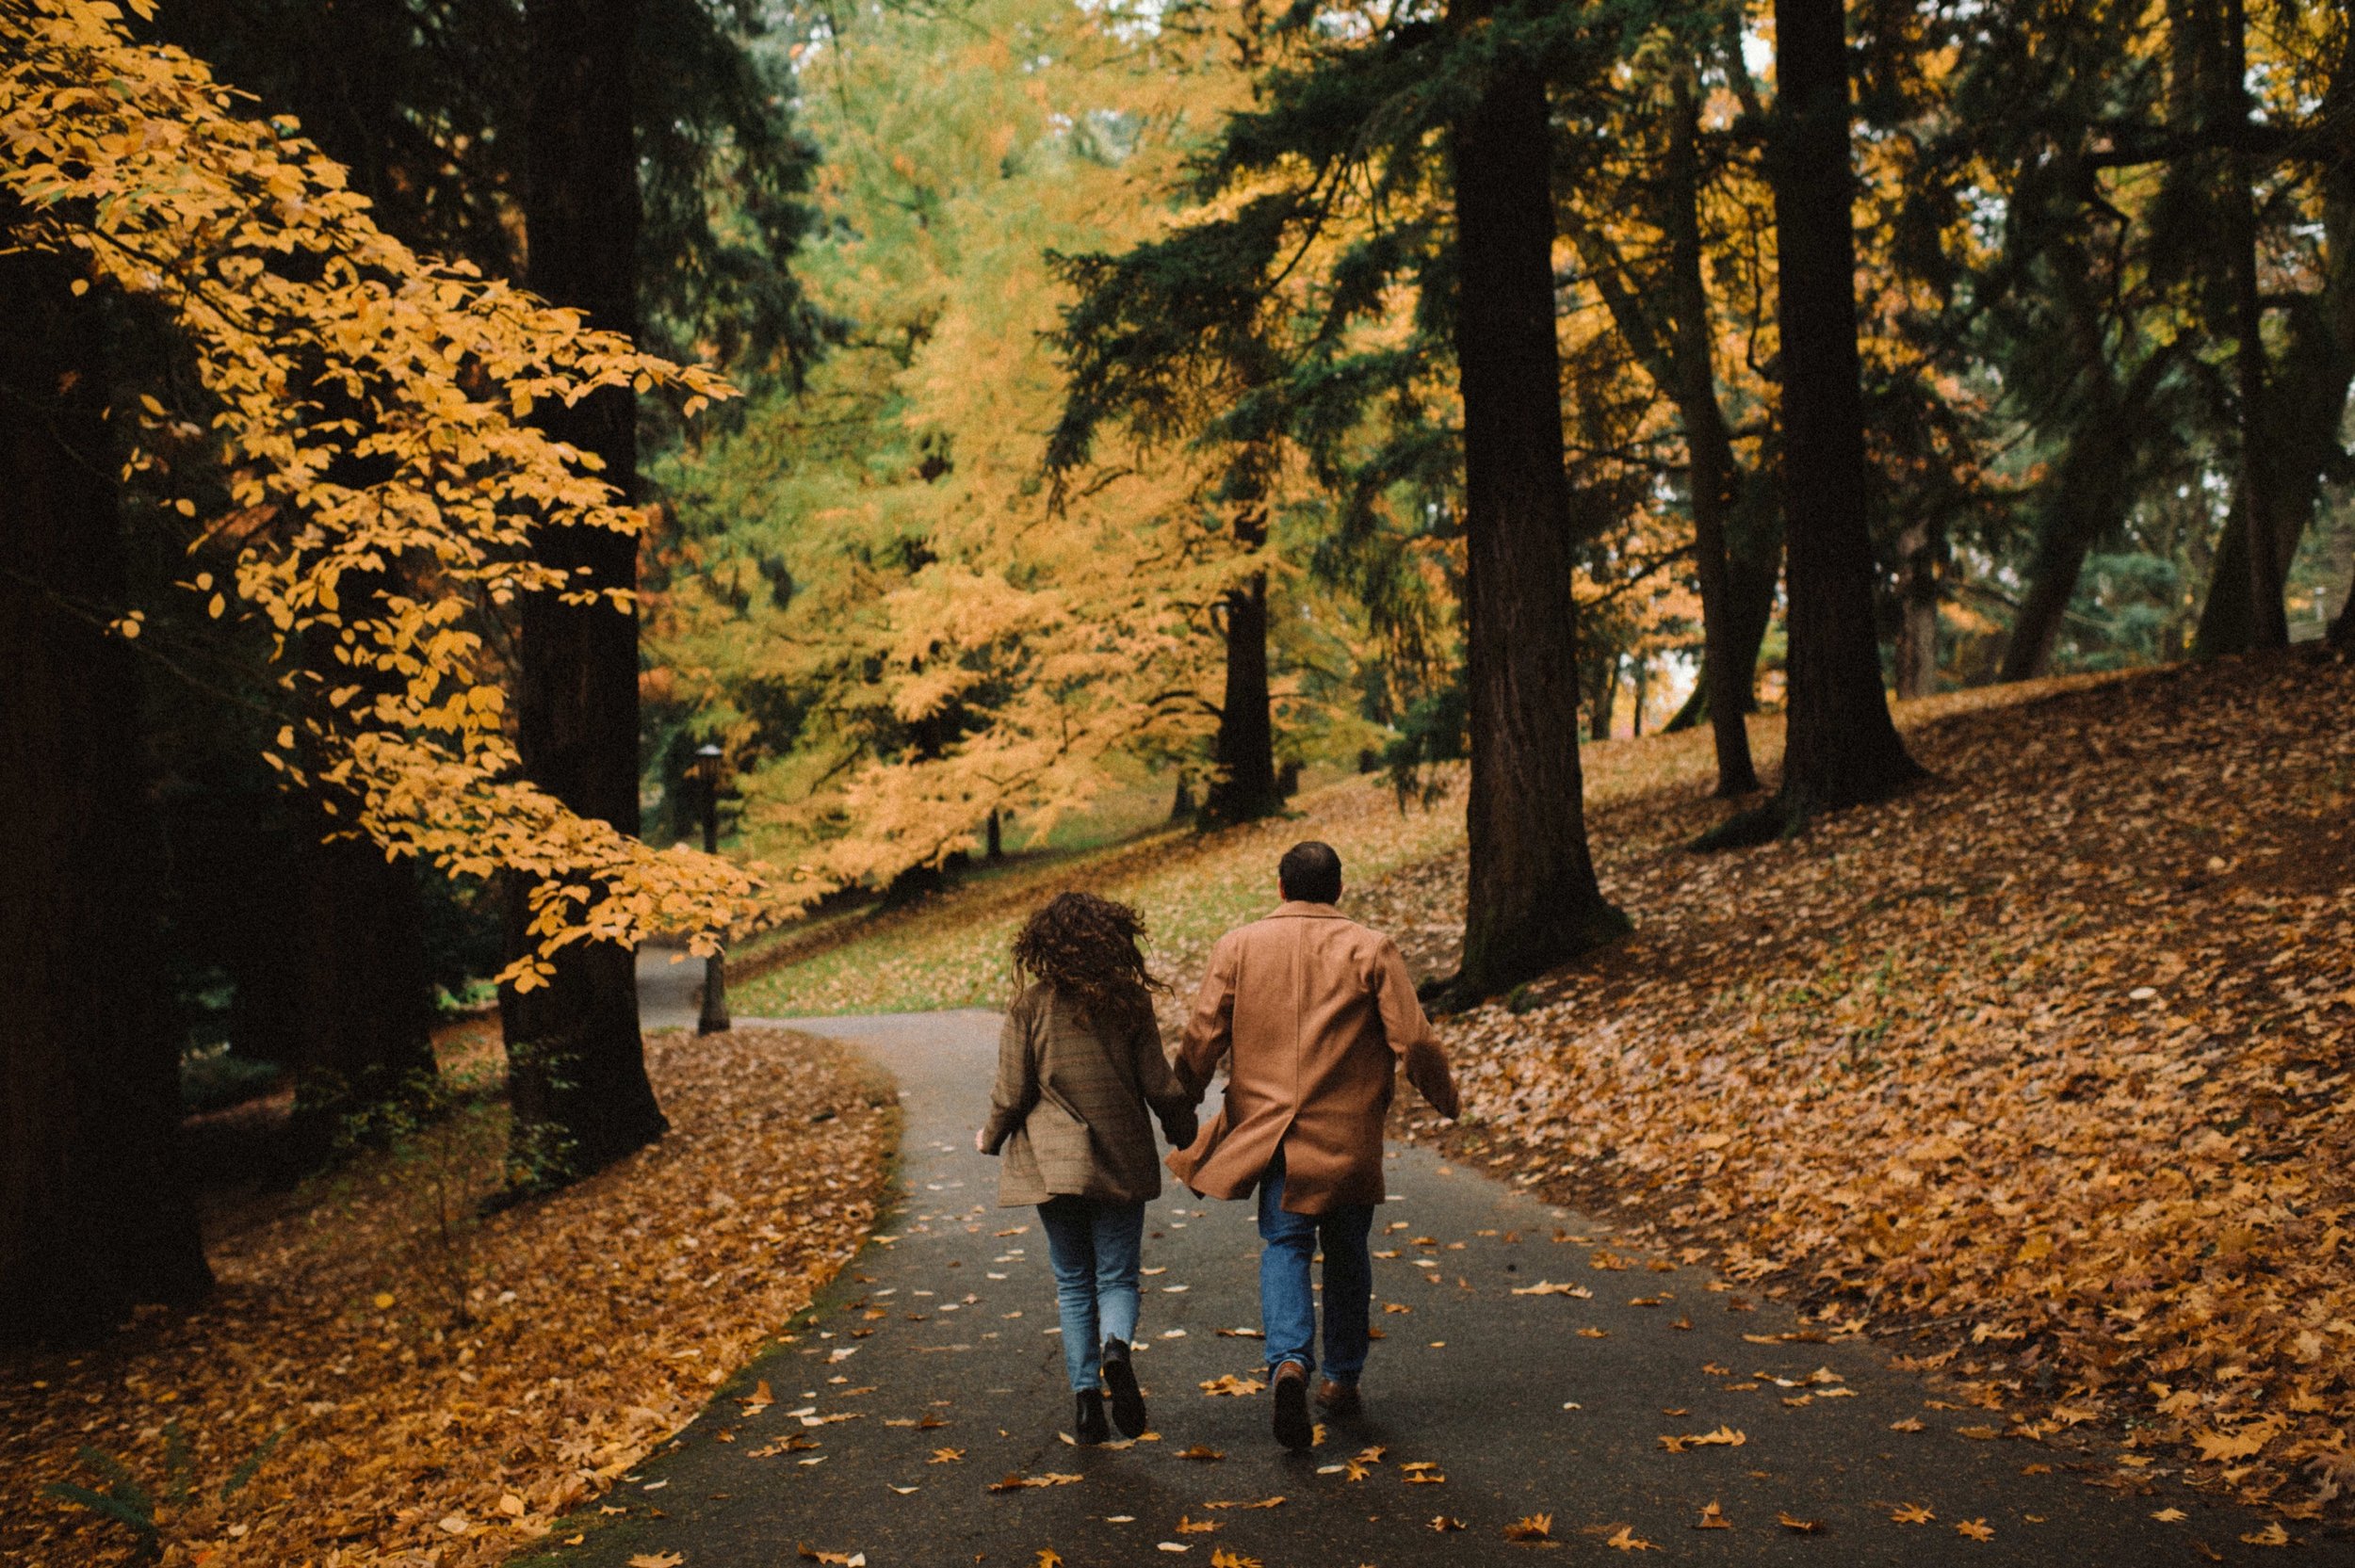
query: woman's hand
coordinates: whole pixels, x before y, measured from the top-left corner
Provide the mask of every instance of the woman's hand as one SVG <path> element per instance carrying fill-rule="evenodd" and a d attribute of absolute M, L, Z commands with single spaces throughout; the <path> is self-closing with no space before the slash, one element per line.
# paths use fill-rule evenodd
<path fill-rule="evenodd" d="M 976 1127 L 974 1137 L 974 1146 L 977 1153 L 987 1154 L 985 1134 L 987 1130 L 983 1127 Z"/>

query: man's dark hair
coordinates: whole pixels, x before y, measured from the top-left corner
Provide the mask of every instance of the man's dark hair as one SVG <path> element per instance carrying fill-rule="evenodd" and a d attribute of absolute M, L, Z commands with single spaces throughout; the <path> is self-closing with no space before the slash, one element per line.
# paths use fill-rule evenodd
<path fill-rule="evenodd" d="M 1286 900 L 1325 903 L 1337 902 L 1342 890 L 1342 869 L 1340 855 L 1328 845 L 1319 841 L 1305 841 L 1294 846 L 1282 856 L 1278 866 L 1279 887 Z"/>

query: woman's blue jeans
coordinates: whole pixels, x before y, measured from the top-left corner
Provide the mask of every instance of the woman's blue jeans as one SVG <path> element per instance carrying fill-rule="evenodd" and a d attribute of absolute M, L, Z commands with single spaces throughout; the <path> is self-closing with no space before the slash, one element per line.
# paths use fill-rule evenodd
<path fill-rule="evenodd" d="M 1038 1206 L 1056 1282 L 1064 1353 L 1071 1387 L 1076 1392 L 1099 1389 L 1101 1345 L 1105 1339 L 1134 1340 L 1140 1310 L 1140 1258 L 1145 1212 L 1143 1204 L 1118 1204 L 1075 1196 L 1057 1196 Z"/>
<path fill-rule="evenodd" d="M 1322 1215 L 1293 1214 L 1283 1209 L 1284 1164 L 1280 1148 L 1260 1181 L 1258 1225 L 1264 1245 L 1259 1273 L 1266 1364 L 1271 1371 L 1289 1359 L 1315 1370 L 1316 1313 L 1310 1280 L 1310 1261 L 1322 1243 L 1324 1323 L 1325 1375 L 1338 1383 L 1355 1384 L 1363 1369 L 1370 1343 L 1371 1262 L 1368 1241 L 1374 1210 L 1371 1204 L 1339 1205 Z"/>

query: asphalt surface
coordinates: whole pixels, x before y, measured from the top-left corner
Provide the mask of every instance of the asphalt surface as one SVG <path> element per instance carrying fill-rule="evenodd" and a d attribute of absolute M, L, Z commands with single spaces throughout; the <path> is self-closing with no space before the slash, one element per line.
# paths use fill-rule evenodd
<path fill-rule="evenodd" d="M 1158 1436 L 1119 1449 L 1074 1447 L 1044 1237 L 1031 1210 L 996 1207 L 995 1163 L 971 1151 L 994 1060 L 995 1015 L 966 1012 L 789 1022 L 857 1043 L 898 1075 L 906 1120 L 901 1203 L 836 1286 L 669 1445 L 549 1538 L 547 1561 L 623 1568 L 634 1558 L 690 1568 L 797 1563 L 804 1548 L 896 1565 L 1037 1564 L 1048 1548 L 1070 1565 L 1210 1562 L 1220 1548 L 1276 1568 L 1495 1563 L 1541 1547 L 1507 1544 L 1507 1526 L 1545 1513 L 1559 1549 L 1618 1561 L 1646 1541 L 1666 1560 L 1750 1564 L 2105 1564 L 2355 1560 L 2355 1548 L 2302 1528 L 2291 1552 L 2243 1544 L 2266 1520 L 2150 1480 L 2105 1450 L 1962 1435 L 2007 1426 L 2001 1414 L 1955 1407 L 1867 1339 L 1838 1336 L 1697 1269 L 1619 1244 L 1606 1221 L 1551 1206 L 1417 1149 L 1393 1149 L 1375 1247 L 1376 1346 L 1365 1378 L 1366 1415 L 1298 1457 L 1273 1445 L 1265 1397 L 1206 1395 L 1206 1381 L 1258 1375 L 1259 1342 L 1219 1331 L 1258 1328 L 1251 1206 L 1197 1200 L 1174 1186 L 1149 1210 L 1139 1368 Z M 994 1482 L 1052 1476 L 1080 1479 L 993 1492 Z M 1516 1294 L 1545 1282 L 1585 1293 Z M 1730 1528 L 1700 1528 L 1710 1504 Z"/>

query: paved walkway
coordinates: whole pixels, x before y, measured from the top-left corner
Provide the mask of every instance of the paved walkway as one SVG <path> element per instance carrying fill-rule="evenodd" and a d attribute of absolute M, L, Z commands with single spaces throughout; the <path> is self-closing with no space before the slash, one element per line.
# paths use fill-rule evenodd
<path fill-rule="evenodd" d="M 2063 1448 L 1960 1435 L 2004 1418 L 1947 1406 L 1867 1342 L 1794 1342 L 1798 1322 L 1694 1268 L 1654 1269 L 1596 1220 L 1539 1202 L 1417 1150 L 1397 1150 L 1377 1234 L 1377 1323 L 1365 1420 L 1298 1457 L 1273 1446 L 1263 1397 L 1210 1397 L 1203 1382 L 1257 1371 L 1259 1341 L 1220 1331 L 1256 1328 L 1256 1249 L 1248 1205 L 1197 1201 L 1175 1188 L 1150 1208 L 1140 1368 L 1160 1438 L 1115 1450 L 1073 1448 L 1045 1242 L 1032 1212 L 995 1207 L 995 1164 L 970 1150 L 993 1059 L 996 1018 L 971 1011 L 799 1023 L 862 1045 L 899 1076 L 906 1114 L 905 1205 L 819 1305 L 670 1446 L 570 1524 L 587 1538 L 550 1560 L 622 1568 L 637 1556 L 692 1568 L 794 1564 L 804 1544 L 886 1568 L 986 1563 L 1033 1568 L 1049 1547 L 1069 1566 L 1210 1561 L 1221 1548 L 1275 1568 L 1491 1564 L 1518 1556 L 1503 1532 L 1525 1515 L 1551 1514 L 1553 1541 L 1588 1559 L 1648 1541 L 1665 1560 L 1752 1564 L 2113 1564 L 2355 1560 L 2342 1542 L 2283 1554 L 2240 1544 L 2263 1520 L 2179 1493 L 2134 1494 L 2132 1471 Z M 1080 1479 L 994 1492 L 994 1482 Z M 1729 1528 L 1698 1528 L 1711 1506 Z M 1577 1291 L 1518 1295 L 1544 1283 Z M 774 1402 L 746 1402 L 763 1382 Z"/>

